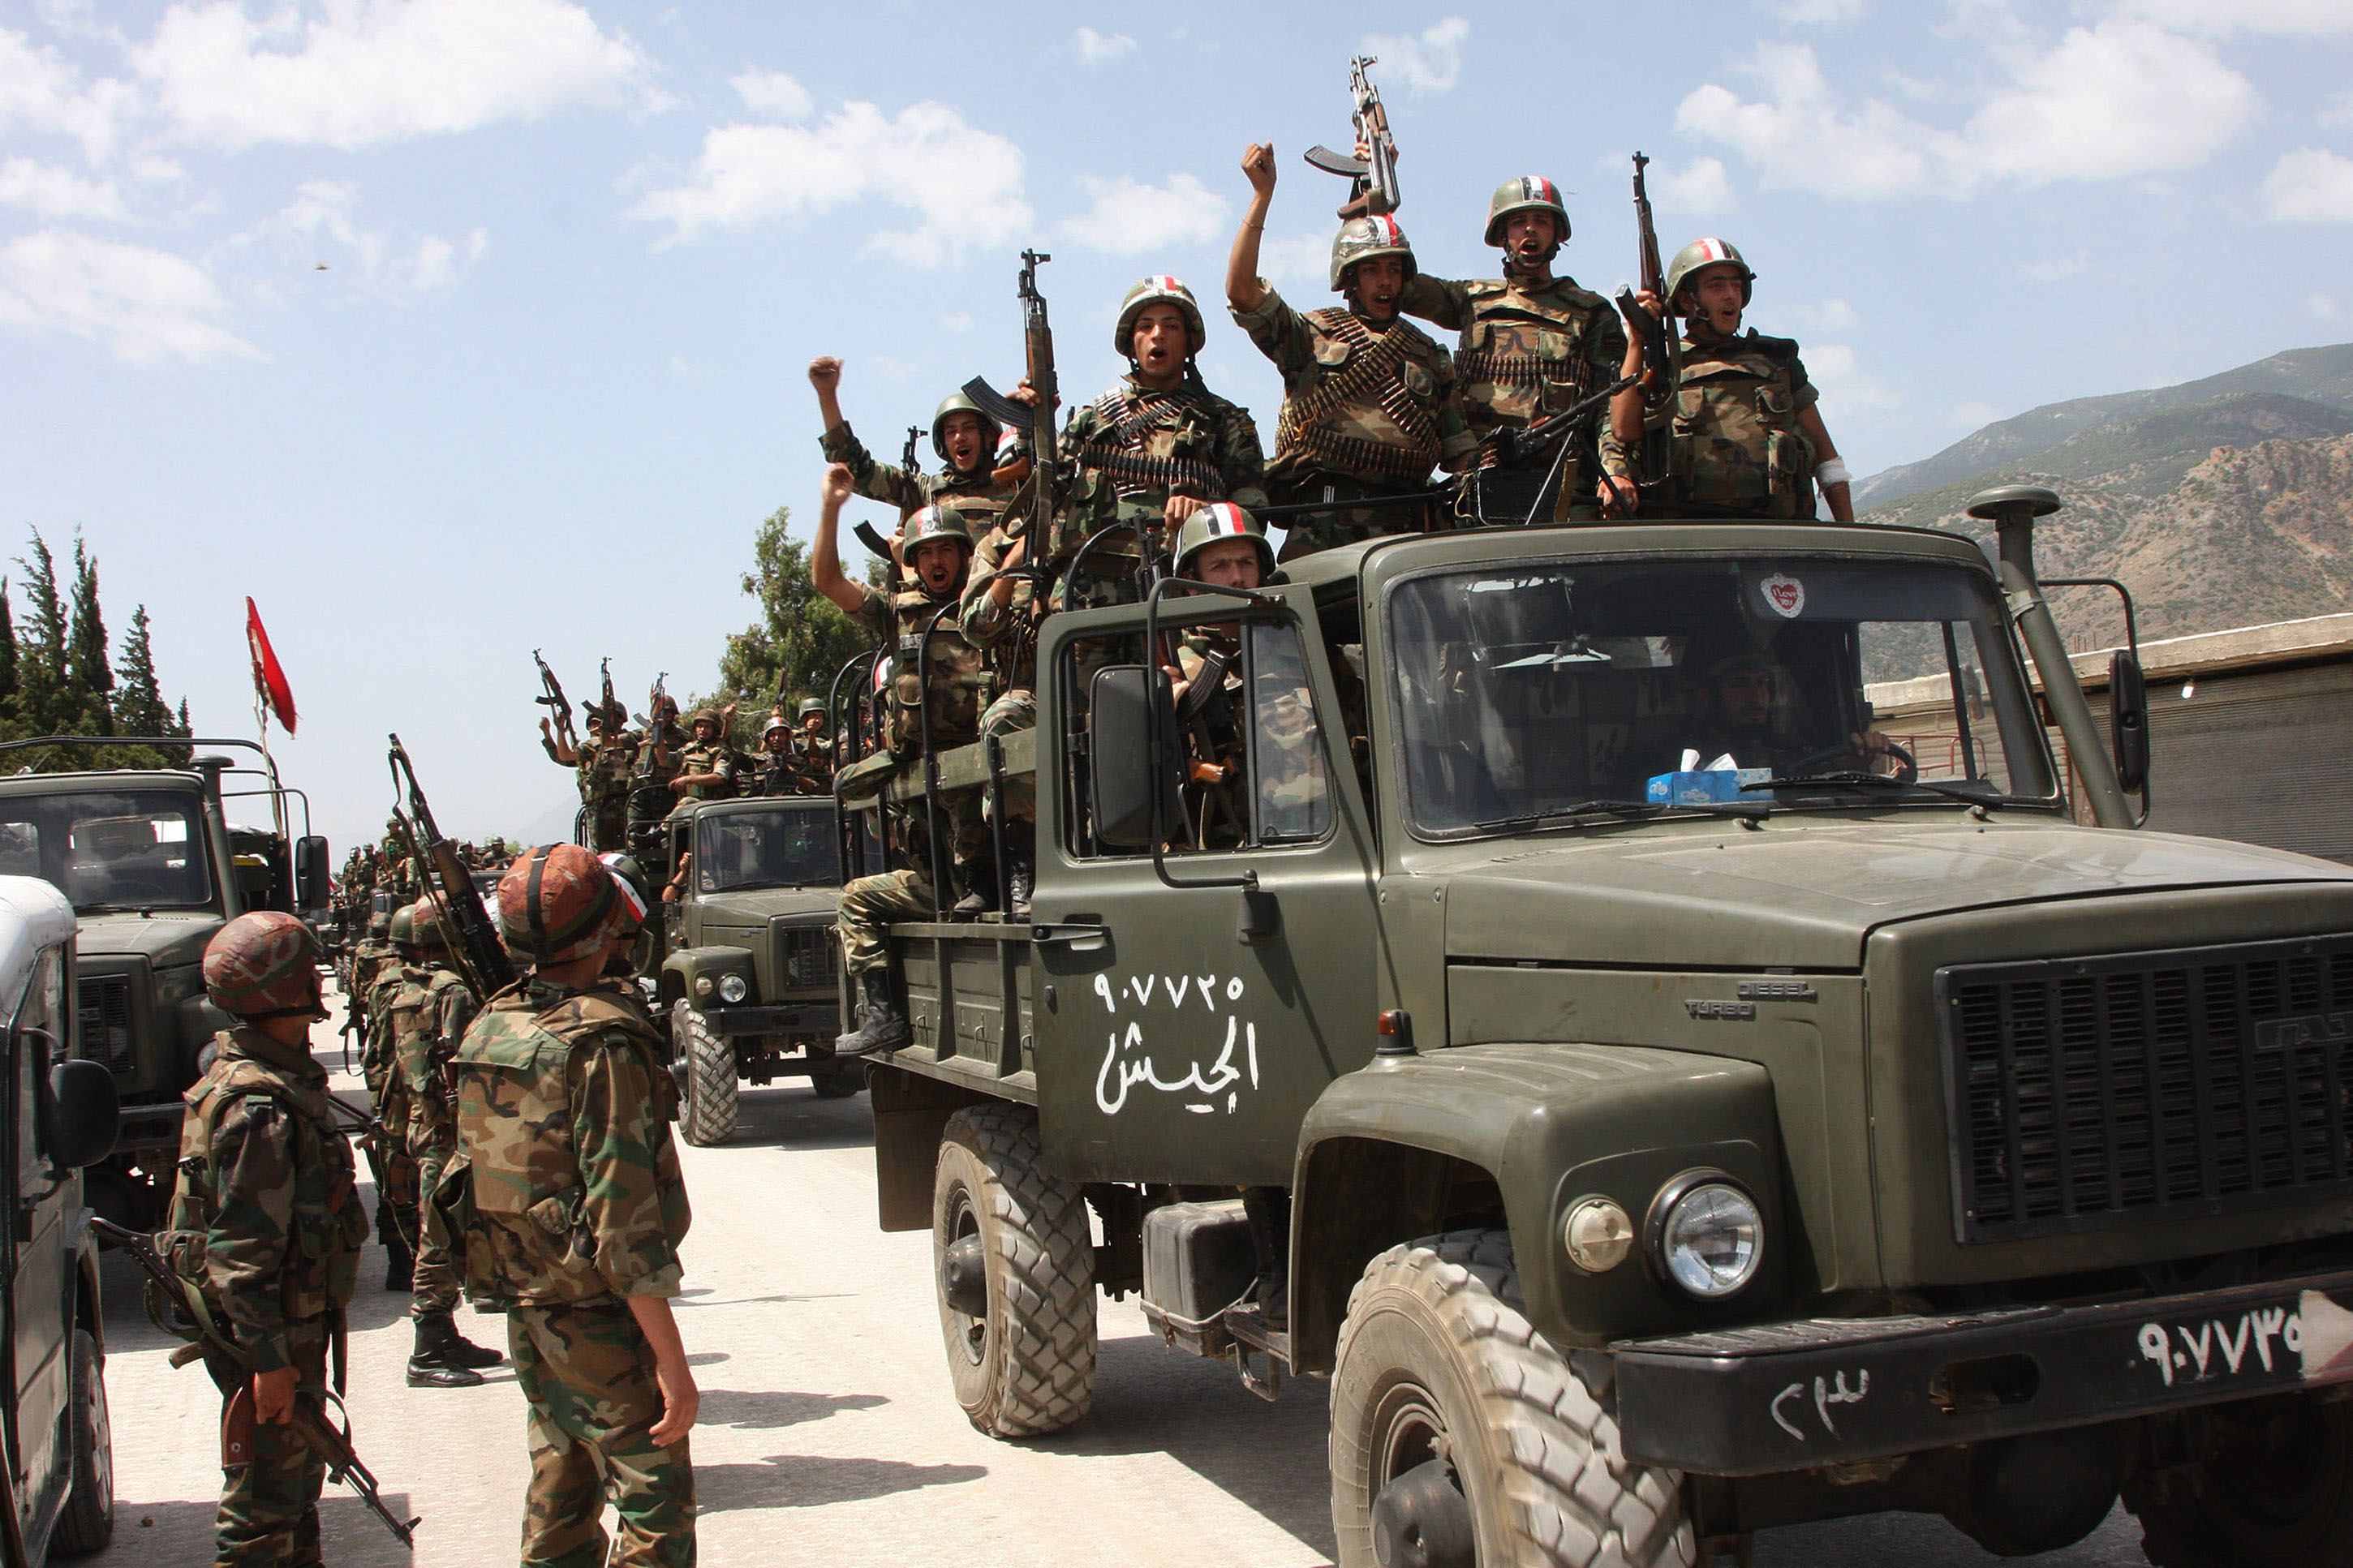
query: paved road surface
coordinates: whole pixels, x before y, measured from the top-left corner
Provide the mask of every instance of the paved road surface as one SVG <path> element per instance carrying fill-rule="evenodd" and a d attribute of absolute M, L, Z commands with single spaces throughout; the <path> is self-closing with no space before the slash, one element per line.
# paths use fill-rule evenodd
<path fill-rule="evenodd" d="M 702 1503 L 702 1561 L 719 1568 L 857 1564 L 1051 1563 L 1060 1568 L 1281 1568 L 1330 1563 L 1323 1384 L 1303 1380 L 1270 1405 L 1247 1393 L 1229 1370 L 1164 1350 L 1132 1303 L 1105 1303 L 1095 1414 L 1071 1434 L 1017 1446 L 985 1439 L 967 1426 L 950 1397 L 930 1281 L 929 1236 L 876 1230 L 866 1100 L 819 1101 L 798 1085 L 745 1092 L 741 1130 L 729 1148 L 682 1151 L 695 1215 L 679 1315 L 704 1397 L 692 1440 Z M 331 1487 L 322 1511 L 330 1563 L 461 1568 L 513 1563 L 524 1468 L 522 1400 L 503 1370 L 476 1390 L 408 1390 L 406 1298 L 381 1291 L 383 1259 L 372 1247 L 353 1315 L 351 1394 L 362 1452 L 396 1502 L 425 1517 L 412 1561 L 343 1489 Z M 111 1568 L 206 1562 L 216 1488 L 217 1399 L 201 1371 L 166 1366 L 167 1342 L 144 1321 L 129 1266 L 110 1257 L 104 1271 L 119 1501 L 115 1546 L 90 1562 Z M 1937 1519 L 1894 1517 L 1808 1527 L 1763 1537 L 1754 1560 L 1778 1568 L 1953 1568 L 1998 1563 Z M 2120 1512 L 2083 1547 L 2031 1561 L 2055 1568 L 2140 1563 L 2134 1522 Z M 501 1321 L 459 1312 L 462 1328 L 503 1347 Z"/>

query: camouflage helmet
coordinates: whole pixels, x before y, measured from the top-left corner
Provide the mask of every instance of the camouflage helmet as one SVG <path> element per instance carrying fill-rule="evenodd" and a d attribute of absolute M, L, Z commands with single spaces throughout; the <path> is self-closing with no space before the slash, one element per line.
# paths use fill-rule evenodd
<path fill-rule="evenodd" d="M 1156 303 L 1173 304 L 1181 311 L 1188 328 L 1189 352 L 1196 353 L 1207 342 L 1204 319 L 1193 294 L 1180 279 L 1169 275 L 1151 275 L 1141 279 L 1132 286 L 1122 301 L 1114 333 L 1114 351 L 1124 358 L 1133 358 L 1132 342 L 1136 318 L 1146 306 Z"/>
<path fill-rule="evenodd" d="M 686 721 L 690 731 L 695 726 L 707 722 L 712 725 L 714 736 L 719 735 L 723 729 L 720 715 L 716 710 L 707 707 L 695 710 Z"/>
<path fill-rule="evenodd" d="M 370 915 L 365 932 L 370 938 L 377 940 L 388 940 L 390 933 L 390 918 L 388 914 L 377 913 Z"/>
<path fill-rule="evenodd" d="M 944 538 L 960 543 L 968 560 L 974 549 L 974 542 L 969 526 L 957 508 L 944 502 L 925 506 L 910 516 L 904 523 L 902 542 L 902 559 L 911 566 L 919 545 Z"/>
<path fill-rule="evenodd" d="M 635 858 L 624 852 L 607 852 L 597 857 L 614 879 L 622 905 L 628 914 L 628 924 L 621 935 L 633 935 L 642 927 L 649 902 L 644 873 Z"/>
<path fill-rule="evenodd" d="M 643 917 L 632 914 L 609 869 L 593 852 L 574 843 L 538 846 L 517 858 L 498 885 L 499 923 L 502 942 L 518 958 L 541 965 L 569 963 L 596 954 L 616 938 L 632 932 Z"/>
<path fill-rule="evenodd" d="M 1693 242 L 1677 252 L 1668 267 L 1665 280 L 1666 302 L 1672 311 L 1673 300 L 1682 290 L 1684 283 L 1704 268 L 1719 264 L 1729 264 L 1738 268 L 1742 282 L 1742 301 L 1745 310 L 1752 298 L 1755 274 L 1749 269 L 1738 249 L 1721 238 L 1708 237 Z"/>
<path fill-rule="evenodd" d="M 307 1016 L 324 1016 L 316 966 L 320 950 L 309 925 L 294 916 L 281 911 L 263 910 L 245 913 L 227 922 L 207 943 L 201 964 L 202 976 L 211 1000 L 224 1011 L 246 1018 Z"/>
<path fill-rule="evenodd" d="M 828 706 L 824 700 L 810 697 L 801 700 L 796 711 L 796 718 L 805 719 L 812 714 L 824 715 L 828 714 Z"/>
<path fill-rule="evenodd" d="M 1182 524 L 1176 539 L 1173 570 L 1178 577 L 1187 576 L 1193 559 L 1207 547 L 1224 540 L 1242 539 L 1257 546 L 1261 581 L 1275 571 L 1274 552 L 1255 520 L 1246 510 L 1231 502 L 1219 502 L 1197 508 Z"/>
<path fill-rule="evenodd" d="M 406 953 L 414 952 L 417 946 L 415 929 L 415 905 L 404 904 L 391 913 L 389 923 L 388 936 L 391 943 L 396 951 Z"/>
<path fill-rule="evenodd" d="M 440 900 L 429 895 L 418 900 L 405 911 L 410 920 L 413 943 L 419 952 L 447 951 L 454 944 L 454 926 Z"/>
<path fill-rule="evenodd" d="M 1342 226 L 1332 245 L 1329 273 L 1332 289 L 1338 292 L 1345 288 L 1348 269 L 1358 262 L 1380 256 L 1399 256 L 1408 280 L 1418 271 L 1410 245 L 1392 216 L 1381 215 L 1350 218 Z"/>
<path fill-rule="evenodd" d="M 779 734 L 790 735 L 793 730 L 792 722 L 779 711 L 772 714 L 763 728 L 761 737 L 764 745 L 769 736 Z"/>
<path fill-rule="evenodd" d="M 1558 241 L 1565 242 L 1572 232 L 1569 218 L 1556 185 L 1548 179 L 1531 175 L 1507 180 L 1497 187 L 1491 200 L 1490 214 L 1485 232 L 1485 244 L 1502 247 L 1505 222 L 1514 214 L 1525 211 L 1546 211 L 1554 215 L 1559 228 Z"/>
<path fill-rule="evenodd" d="M 939 405 L 930 425 L 933 449 L 943 464 L 952 464 L 944 438 L 944 427 L 947 417 L 955 413 L 967 413 L 978 417 L 983 431 L 982 454 L 984 461 L 993 454 L 1002 437 L 1002 429 L 998 423 L 967 394 L 960 390 L 947 396 Z"/>

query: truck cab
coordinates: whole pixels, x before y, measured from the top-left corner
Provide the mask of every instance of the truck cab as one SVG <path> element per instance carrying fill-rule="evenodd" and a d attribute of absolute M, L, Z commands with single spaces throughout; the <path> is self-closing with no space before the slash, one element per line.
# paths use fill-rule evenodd
<path fill-rule="evenodd" d="M 2168 1562 L 2336 1563 L 2353 1540 L 2353 870 L 2288 853 L 2133 830 L 2144 759 L 2121 703 L 2114 744 L 2097 735 L 2031 574 L 2031 499 L 1991 497 L 2001 555 L 1940 531 L 1814 522 L 1643 522 L 1393 537 L 1308 556 L 1254 593 L 1164 583 L 1144 603 L 1052 616 L 1039 631 L 1039 728 L 993 761 L 1037 772 L 1039 859 L 1030 921 L 894 928 L 916 1040 L 872 1071 L 882 1224 L 933 1228 L 951 1381 L 975 1425 L 1008 1436 L 1068 1426 L 1092 1398 L 1092 1291 L 1134 1289 L 1170 1344 L 1232 1361 L 1263 1392 L 1301 1372 L 1332 1378 L 1334 1512 L 1347 1568 L 1396 1559 L 1378 1542 L 1452 1542 L 1430 1562 L 1676 1562 L 1776 1524 L 1897 1507 L 1941 1513 L 1996 1552 L 2052 1551 L 2091 1531 L 2122 1494 Z M 1937 690 L 1939 725 L 1890 731 L 1877 707 Z M 1254 1226 L 1241 1194 L 1279 1194 L 1289 1223 Z M 983 760 L 947 753 L 938 787 L 979 782 Z M 1171 679 L 1197 667 L 1219 684 L 1208 704 Z"/>

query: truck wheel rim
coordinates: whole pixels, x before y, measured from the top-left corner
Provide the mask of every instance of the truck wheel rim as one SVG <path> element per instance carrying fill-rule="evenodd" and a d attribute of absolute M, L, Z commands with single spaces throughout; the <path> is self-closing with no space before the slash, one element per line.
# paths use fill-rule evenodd
<path fill-rule="evenodd" d="M 971 1365 L 981 1365 L 986 1356 L 987 1328 L 986 1316 L 964 1313 L 948 1301 L 944 1277 L 939 1285 L 942 1301 L 954 1321 L 955 1339 Z M 942 1249 L 943 1268 L 948 1249 L 969 1238 L 978 1239 L 979 1226 L 969 1190 L 959 1186 L 952 1199 L 947 1247 Z"/>
<path fill-rule="evenodd" d="M 2207 1467 L 2209 1484 L 2222 1492 L 2232 1511 L 2258 1530 L 2294 1531 L 2327 1514 L 2326 1495 L 2346 1470 L 2343 1426 L 2320 1421 L 2311 1405 L 2299 1399 L 2279 1405 L 2270 1402 L 2238 1414 L 2232 1423 L 2235 1428 Z"/>
<path fill-rule="evenodd" d="M 1373 1414 L 1375 1474 L 1371 1477 L 1377 1558 L 1382 1568 L 1472 1568 L 1476 1562 L 1475 1530 L 1468 1500 L 1451 1478 L 1451 1447 L 1445 1420 L 1433 1395 L 1417 1383 L 1400 1379 L 1381 1394 Z"/>

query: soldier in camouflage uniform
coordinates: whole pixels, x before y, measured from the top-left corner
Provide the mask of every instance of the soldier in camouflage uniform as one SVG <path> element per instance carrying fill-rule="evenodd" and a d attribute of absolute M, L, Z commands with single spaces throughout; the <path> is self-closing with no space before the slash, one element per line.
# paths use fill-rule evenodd
<path fill-rule="evenodd" d="M 1413 253 L 1393 216 L 1351 217 L 1333 242 L 1331 288 L 1345 296 L 1345 307 L 1297 312 L 1258 274 L 1260 245 L 1277 177 L 1271 146 L 1252 143 L 1241 161 L 1254 194 L 1234 243 L 1226 283 L 1234 319 L 1282 374 L 1286 390 L 1265 490 L 1276 504 L 1338 502 L 1414 494 L 1427 489 L 1434 465 L 1455 471 L 1468 466 L 1477 448 L 1465 419 L 1454 368 L 1447 351 L 1398 314 L 1398 300 L 1417 274 Z M 1292 521 L 1282 552 L 1284 560 L 1356 540 L 1427 526 L 1427 504 L 1306 514 Z"/>
<path fill-rule="evenodd" d="M 196 1285 L 209 1311 L 250 1359 L 250 1370 L 207 1361 L 226 1400 L 248 1396 L 255 1417 L 248 1460 L 226 1468 L 215 1542 L 219 1564 L 317 1564 L 321 1560 L 317 1504 L 326 1470 L 321 1457 L 286 1425 L 298 1399 L 319 1403 L 326 1390 L 331 1346 L 340 1341 L 367 1226 L 356 1191 L 352 1152 L 330 1110 L 324 1072 L 309 1054 L 309 1026 L 326 1013 L 320 1001 L 316 942 L 301 921 L 283 912 L 256 911 L 228 921 L 206 946 L 201 970 L 210 998 L 239 1024 L 216 1037 L 212 1066 L 186 1093 L 177 1184 L 160 1250 Z"/>
<path fill-rule="evenodd" d="M 678 771 L 667 785 L 681 805 L 691 801 L 728 798 L 733 794 L 737 763 L 736 752 L 728 742 L 727 732 L 733 710 L 732 703 L 723 712 L 707 708 L 696 710 L 690 719 L 691 742 L 679 753 Z"/>
<path fill-rule="evenodd" d="M 801 780 L 801 793 L 811 795 L 831 794 L 834 767 L 834 746 L 828 730 L 828 711 L 825 700 L 813 697 L 801 700 L 797 711 L 797 726 L 792 734 L 789 748 Z"/>
<path fill-rule="evenodd" d="M 449 1059 L 478 1006 L 470 986 L 451 967 L 450 924 L 442 910 L 427 899 L 408 910 L 417 961 L 406 971 L 409 980 L 393 1000 L 392 1071 L 401 1083 L 406 1113 L 406 1148 L 417 1171 L 419 1194 L 432 1194 L 455 1146 L 454 1117 L 448 1072 Z M 503 1360 L 498 1352 L 468 1342 L 453 1323 L 460 1280 L 446 1226 L 433 1205 L 421 1203 L 413 1279 L 413 1350 L 405 1373 L 409 1387 L 472 1386 L 484 1381 L 478 1369 Z"/>
<path fill-rule="evenodd" d="M 1493 451 L 1499 433 L 1518 430 L 1612 384 L 1626 351 L 1625 327 L 1607 300 L 1552 272 L 1552 260 L 1570 236 L 1570 221 L 1555 184 L 1545 178 L 1531 176 L 1504 182 L 1492 197 L 1485 243 L 1504 248 L 1504 279 L 1454 282 L 1419 273 L 1407 283 L 1398 309 L 1461 332 L 1454 365 L 1463 391 L 1469 431 Z M 1525 458 L 1533 468 L 1514 479 L 1491 468 L 1481 471 L 1478 484 L 1487 517 L 1517 521 L 1541 497 L 1540 484 L 1558 452 L 1556 447 Z M 1588 437 L 1579 436 L 1574 468 L 1564 471 L 1556 502 L 1536 521 L 1599 517 L 1602 477 Z"/>
<path fill-rule="evenodd" d="M 592 1568 L 602 1563 L 681 1568 L 695 1561 L 694 1485 L 688 1439 L 700 1399 L 670 1304 L 682 1284 L 678 1248 L 691 1218 L 670 1131 L 677 1093 L 665 1066 L 669 1048 L 629 987 L 598 982 L 599 970 L 634 938 L 645 911 L 637 893 L 581 846 L 534 847 L 511 868 L 498 888 L 501 938 L 533 972 L 490 1001 L 468 1030 L 456 1056 L 458 1159 L 439 1194 L 463 1219 L 467 1293 L 477 1304 L 506 1311 L 516 1379 L 528 1403 L 531 1469 L 520 1555 L 526 1568 Z M 607 1504 L 617 1513 L 617 1540 L 609 1542 L 600 1521 Z"/>
<path fill-rule="evenodd" d="M 1024 571 L 1028 556 L 1028 533 L 1010 535 L 1002 528 L 993 531 L 976 548 L 961 612 L 966 637 L 987 655 L 999 694 L 982 713 L 980 734 L 1003 736 L 1036 727 L 1035 657 L 1039 598 Z M 1006 777 L 1000 797 L 986 799 L 983 807 L 988 815 L 1003 814 L 1007 860 L 1008 914 L 1016 919 L 1026 918 L 1035 878 L 1035 774 L 1025 773 Z"/>
<path fill-rule="evenodd" d="M 1004 514 L 1018 487 L 1012 478 L 997 479 L 997 471 L 1018 468 L 1023 452 L 1018 443 L 998 462 L 1002 431 L 997 423 L 960 390 L 940 403 L 931 424 L 931 444 L 944 468 L 934 476 L 877 462 L 849 427 L 837 401 L 842 362 L 832 355 L 813 360 L 808 372 L 826 426 L 820 447 L 828 463 L 840 463 L 851 471 L 854 494 L 896 507 L 902 521 L 925 505 L 953 504 L 978 539 Z"/>
<path fill-rule="evenodd" d="M 1638 509 L 1637 479 L 1657 497 L 1652 510 L 1668 516 L 1782 518 L 1816 516 L 1816 486 L 1836 521 L 1853 521 L 1850 476 L 1827 431 L 1795 342 L 1739 331 L 1756 277 L 1735 247 L 1712 237 L 1683 247 L 1667 269 L 1668 302 L 1645 290 L 1637 302 L 1662 320 L 1668 308 L 1685 320 L 1680 384 L 1635 387 L 1615 397 L 1601 454 L 1606 470 L 1626 483 L 1609 510 L 1616 515 Z M 1637 449 L 1663 455 L 1663 472 L 1637 472 Z M 1624 375 L 1642 370 L 1639 343 L 1626 351 Z"/>
<path fill-rule="evenodd" d="M 627 843 L 628 791 L 641 737 L 626 724 L 626 713 L 617 701 L 607 713 L 589 710 L 591 741 L 582 751 L 584 802 L 587 808 L 592 847 L 600 852 L 617 851 Z"/>
<path fill-rule="evenodd" d="M 627 849 L 645 859 L 648 851 L 659 848 L 658 827 L 676 805 L 670 785 L 681 771 L 681 757 L 690 739 L 676 722 L 677 701 L 665 695 L 654 705 L 657 710 L 649 716 L 649 729 L 642 737 L 633 763 L 627 803 Z M 649 857 L 658 862 L 659 855 Z"/>
<path fill-rule="evenodd" d="M 407 1088 L 396 1070 L 395 1042 L 411 1022 L 401 1010 L 402 996 L 426 976 L 418 967 L 414 927 L 416 905 L 403 905 L 391 916 L 390 933 L 395 961 L 379 967 L 366 994 L 367 1032 L 363 1046 L 361 1069 L 374 1111 L 385 1130 L 370 1147 L 378 1182 L 376 1231 L 387 1255 L 386 1291 L 411 1289 L 418 1230 L 418 1168 L 407 1147 L 406 1134 L 409 1111 Z"/>

